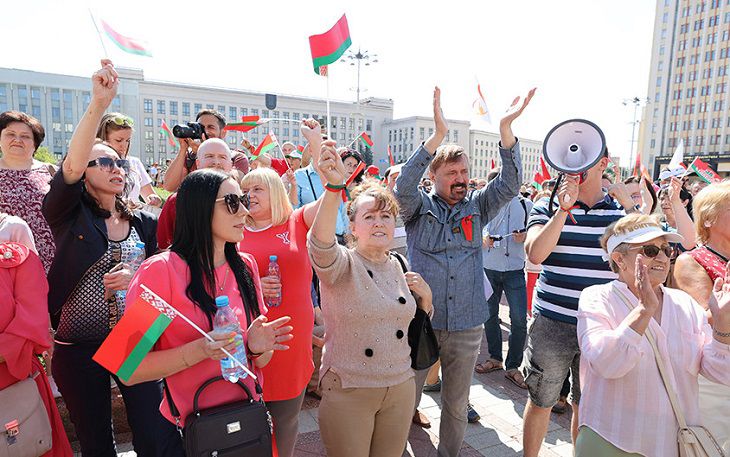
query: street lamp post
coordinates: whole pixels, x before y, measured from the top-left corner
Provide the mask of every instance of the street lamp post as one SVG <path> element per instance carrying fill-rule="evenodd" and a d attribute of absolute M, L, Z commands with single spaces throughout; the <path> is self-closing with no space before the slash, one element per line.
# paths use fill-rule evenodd
<path fill-rule="evenodd" d="M 357 85 L 356 89 L 357 97 L 357 104 L 359 107 L 360 101 L 360 78 L 361 64 L 368 66 L 378 62 L 377 58 L 377 54 L 368 54 L 368 50 L 362 51 L 359 48 L 357 52 L 348 51 L 341 60 L 341 62 L 349 62 L 351 66 L 357 66 Z"/>
<path fill-rule="evenodd" d="M 648 103 L 648 99 L 640 99 L 639 97 L 635 97 L 631 99 L 624 99 L 622 103 L 624 106 L 628 106 L 630 104 L 634 104 L 634 110 L 632 126 L 631 146 L 630 151 L 630 162 L 629 166 L 631 170 L 634 165 L 634 145 L 636 141 L 635 138 L 636 127 L 639 121 L 637 120 L 638 110 L 644 104 Z"/>

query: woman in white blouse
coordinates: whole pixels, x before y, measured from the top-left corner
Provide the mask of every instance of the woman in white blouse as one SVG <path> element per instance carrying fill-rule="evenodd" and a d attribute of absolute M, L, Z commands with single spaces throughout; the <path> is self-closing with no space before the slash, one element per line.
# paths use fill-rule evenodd
<path fill-rule="evenodd" d="M 632 213 L 609 226 L 601 240 L 601 245 L 608 254 L 611 269 L 619 275 L 618 280 L 585 289 L 580 295 L 577 330 L 581 352 L 581 382 L 584 387 L 580 405 L 580 429 L 575 450 L 576 456 L 592 457 L 634 455 L 672 457 L 678 455 L 677 434 L 678 424 L 657 366 L 652 347 L 645 335 L 649 333 L 653 336 L 670 377 L 682 411 L 689 425 L 701 425 L 698 401 L 698 373 L 715 382 L 730 385 L 730 272 L 715 284 L 715 299 L 711 307 L 715 329 L 710 327 L 704 310 L 685 292 L 662 286 L 669 271 L 670 242 L 681 242 L 681 236 L 663 231 L 655 217 Z"/>

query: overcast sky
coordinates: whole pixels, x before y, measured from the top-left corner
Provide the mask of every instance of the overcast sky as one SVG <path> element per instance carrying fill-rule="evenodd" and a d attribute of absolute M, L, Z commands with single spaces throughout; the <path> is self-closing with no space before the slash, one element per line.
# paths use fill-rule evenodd
<path fill-rule="evenodd" d="M 325 80 L 313 73 L 307 36 L 326 31 L 345 12 L 348 18 L 353 45 L 378 55 L 378 63 L 363 69 L 361 76 L 362 95 L 394 99 L 396 117 L 431 114 L 432 87 L 436 84 L 442 88 L 442 102 L 446 117 L 472 120 L 471 104 L 476 95 L 476 77 L 480 81 L 496 126 L 491 127 L 474 121 L 472 127 L 495 131 L 499 117 L 513 97 L 535 86 L 539 89 L 529 109 L 515 125 L 516 135 L 540 140 L 554 124 L 569 118 L 582 117 L 594 121 L 603 129 L 613 156 L 619 153 L 628 160 L 634 109 L 622 105 L 623 99 L 646 96 L 654 20 L 655 2 L 648 0 L 556 0 L 415 2 L 374 0 L 353 2 L 322 0 L 317 2 L 282 0 L 213 2 L 129 0 L 111 2 L 29 0 L 22 2 L 4 2 L 0 25 L 7 43 L 0 58 L 1 66 L 77 75 L 91 75 L 103 53 L 88 11 L 89 7 L 121 34 L 147 41 L 154 58 L 126 55 L 104 38 L 110 56 L 118 66 L 144 68 L 145 78 L 278 93 L 325 97 Z M 333 99 L 355 100 L 355 68 L 341 62 L 330 68 L 330 92 Z"/>

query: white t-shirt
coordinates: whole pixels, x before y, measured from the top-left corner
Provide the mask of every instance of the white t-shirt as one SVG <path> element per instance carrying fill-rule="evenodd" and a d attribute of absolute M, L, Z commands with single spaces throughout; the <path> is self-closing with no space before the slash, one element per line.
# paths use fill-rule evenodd
<path fill-rule="evenodd" d="M 127 158 L 130 163 L 130 176 L 132 184 L 128 194 L 128 199 L 135 203 L 139 202 L 141 188 L 151 183 L 152 181 L 150 177 L 147 173 L 144 166 L 138 157 L 128 156 Z"/>

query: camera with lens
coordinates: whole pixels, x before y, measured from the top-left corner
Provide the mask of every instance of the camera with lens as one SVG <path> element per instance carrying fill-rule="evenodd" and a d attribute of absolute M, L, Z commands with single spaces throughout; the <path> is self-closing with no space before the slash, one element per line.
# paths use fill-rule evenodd
<path fill-rule="evenodd" d="M 205 132 L 204 127 L 201 123 L 195 122 L 189 122 L 186 124 L 178 124 L 173 127 L 172 130 L 173 135 L 178 138 L 202 139 L 202 136 Z"/>

